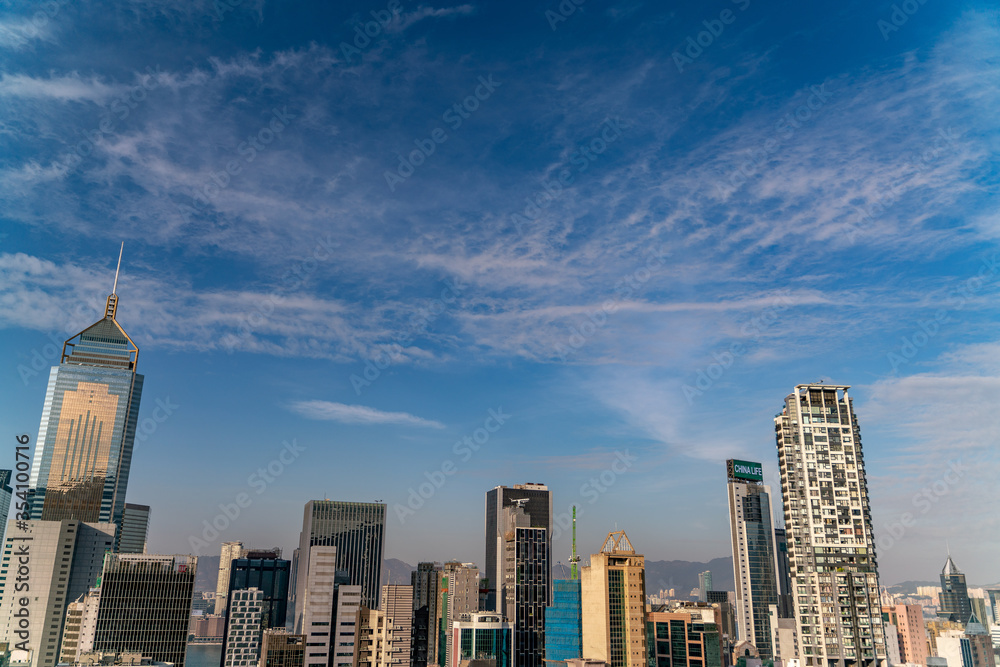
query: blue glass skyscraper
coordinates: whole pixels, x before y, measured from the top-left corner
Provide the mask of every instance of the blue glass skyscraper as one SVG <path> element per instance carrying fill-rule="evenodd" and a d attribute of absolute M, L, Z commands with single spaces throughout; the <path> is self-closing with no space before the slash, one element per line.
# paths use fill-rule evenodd
<path fill-rule="evenodd" d="M 579 580 L 554 580 L 553 585 L 553 604 L 545 609 L 545 662 L 549 663 L 578 658 L 582 658 L 582 634 L 581 585 Z"/>
<path fill-rule="evenodd" d="M 143 379 L 136 371 L 138 349 L 116 320 L 118 297 L 114 292 L 107 299 L 105 317 L 65 342 L 60 364 L 51 369 L 29 482 L 31 489 L 31 518 L 37 520 L 75 519 L 87 522 L 120 522 L 124 506 Z"/>

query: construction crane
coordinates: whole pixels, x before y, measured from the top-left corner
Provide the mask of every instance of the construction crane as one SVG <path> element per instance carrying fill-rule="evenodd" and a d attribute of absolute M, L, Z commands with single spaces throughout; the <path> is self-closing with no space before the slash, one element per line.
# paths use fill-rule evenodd
<path fill-rule="evenodd" d="M 573 505 L 572 522 L 573 533 L 572 542 L 572 555 L 569 561 L 571 565 L 571 580 L 578 580 L 578 564 L 581 559 L 577 554 L 576 531 L 576 507 Z"/>

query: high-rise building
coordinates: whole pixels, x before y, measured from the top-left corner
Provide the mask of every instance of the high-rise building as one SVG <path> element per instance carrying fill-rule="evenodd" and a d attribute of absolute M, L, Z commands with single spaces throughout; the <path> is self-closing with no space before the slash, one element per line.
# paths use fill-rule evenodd
<path fill-rule="evenodd" d="M 780 614 L 778 605 L 772 605 L 769 610 L 771 637 L 771 642 L 774 664 L 789 665 L 791 660 L 799 660 L 798 648 L 797 629 L 794 617 L 784 617 Z"/>
<path fill-rule="evenodd" d="M 87 522 L 119 523 L 123 514 L 143 380 L 143 376 L 136 373 L 138 349 L 116 320 L 118 300 L 115 287 L 106 301 L 105 317 L 65 342 L 59 366 L 51 368 L 29 483 L 32 494 L 30 508 L 32 520 L 74 519 Z"/>
<path fill-rule="evenodd" d="M 283 628 L 271 628 L 264 631 L 262 637 L 260 667 L 304 667 L 305 643 L 305 636 L 300 634 L 292 634 Z"/>
<path fill-rule="evenodd" d="M 521 505 L 529 518 L 530 523 L 529 527 L 545 529 L 548 541 L 547 545 L 549 553 L 548 560 L 551 561 L 551 542 L 553 527 L 552 523 L 553 515 L 551 493 L 544 484 L 528 483 L 515 485 L 512 487 L 498 486 L 486 493 L 485 527 L 486 545 L 484 576 L 487 580 L 486 609 L 490 611 L 502 611 L 502 597 L 498 597 L 498 587 L 503 575 L 503 561 L 502 557 L 503 537 L 500 532 L 501 518 L 505 509 L 516 504 Z M 547 580 L 551 582 L 551 568 L 546 574 Z"/>
<path fill-rule="evenodd" d="M 98 581 L 104 556 L 113 549 L 115 525 L 110 523 L 87 523 L 75 520 L 47 521 L 31 521 L 9 520 L 0 569 L 0 642 L 8 641 L 13 645 L 26 640 L 34 658 L 32 667 L 52 667 L 59 658 L 63 629 L 68 605 L 83 596 Z M 23 557 L 28 559 L 28 575 L 18 572 Z M 28 583 L 31 595 L 25 596 L 23 586 Z M 27 637 L 17 636 L 18 631 L 27 632 Z M 21 619 L 27 619 L 28 627 L 23 627 Z"/>
<path fill-rule="evenodd" d="M 717 625 L 712 622 L 705 622 L 700 618 L 687 613 L 653 611 L 648 614 L 646 623 L 648 663 L 651 667 L 723 667 L 721 634 Z"/>
<path fill-rule="evenodd" d="M 280 550 L 275 549 L 270 551 L 244 551 L 246 557 L 234 559 L 230 564 L 228 594 L 240 590 L 257 589 L 261 591 L 262 620 L 261 629 L 286 627 L 289 578 L 291 563 L 280 558 Z M 226 616 L 228 626 L 229 611 L 227 606 Z"/>
<path fill-rule="evenodd" d="M 441 570 L 435 563 L 421 562 L 411 574 L 411 584 L 413 591 L 413 620 L 411 646 L 411 659 L 412 667 L 424 667 L 437 664 L 437 631 L 435 624 L 438 614 L 439 589 Z"/>
<path fill-rule="evenodd" d="M 189 619 L 192 605 L 198 557 L 183 555 L 107 554 L 102 577 L 94 650 L 105 652 L 135 652 L 159 662 L 171 662 L 177 667 L 184 666 Z"/>
<path fill-rule="evenodd" d="M 1000 626 L 1000 590 L 994 589 L 986 589 L 986 595 L 989 601 L 992 612 L 992 619 L 994 625 Z"/>
<path fill-rule="evenodd" d="M 647 658 L 645 616 L 645 599 L 644 557 L 636 553 L 623 530 L 608 534 L 600 553 L 591 555 L 590 565 L 581 568 L 582 620 L 583 657 L 601 660 L 613 667 L 645 667 Z"/>
<path fill-rule="evenodd" d="M 96 626 L 100 597 L 100 589 L 94 588 L 75 602 L 68 604 L 59 661 L 60 664 L 75 664 L 79 662 L 82 655 L 93 650 L 93 642 L 96 630 Z"/>
<path fill-rule="evenodd" d="M 457 648 L 448 667 L 460 667 L 464 665 L 475 665 L 479 667 L 513 667 L 511 652 L 513 637 L 511 623 L 503 620 L 498 613 L 476 613 L 469 616 L 469 620 L 456 621 L 451 628 L 452 642 Z"/>
<path fill-rule="evenodd" d="M 452 649 L 450 628 L 453 622 L 465 616 L 479 611 L 479 570 L 474 564 L 452 561 L 444 564 L 440 572 L 440 580 L 438 586 L 438 601 L 434 623 L 437 632 L 438 646 L 437 656 L 439 665 L 448 665 Z"/>
<path fill-rule="evenodd" d="M 962 647 L 963 667 L 996 667 L 996 661 L 991 636 L 984 625 L 980 623 L 978 617 L 972 616 L 966 625 L 964 635 L 962 639 Z"/>
<path fill-rule="evenodd" d="M 5 469 L 0 471 L 0 539 L 2 539 L 4 530 L 7 524 L 9 510 L 13 494 L 13 490 L 10 484 L 13 474 L 12 470 Z"/>
<path fill-rule="evenodd" d="M 511 657 L 512 667 L 543 667 L 545 655 L 545 610 L 551 599 L 551 583 L 548 578 L 551 573 L 549 531 L 544 528 L 531 527 L 531 519 L 525 510 L 526 501 L 521 501 L 502 509 L 499 525 L 501 566 L 497 589 L 497 598 L 501 605 L 501 616 L 512 623 L 513 643 Z"/>
<path fill-rule="evenodd" d="M 883 618 L 896 627 L 898 648 L 901 663 L 925 665 L 928 654 L 928 638 L 923 618 L 923 611 L 920 604 L 898 604 L 883 607 Z"/>
<path fill-rule="evenodd" d="M 118 531 L 116 553 L 145 553 L 150 515 L 150 506 L 126 503 Z"/>
<path fill-rule="evenodd" d="M 215 600 L 215 615 L 225 615 L 225 611 L 228 600 L 229 590 L 231 564 L 233 560 L 243 557 L 245 550 L 242 542 L 238 541 L 221 543 L 220 552 L 220 557 Z"/>
<path fill-rule="evenodd" d="M 773 518 L 770 487 L 762 483 L 763 471 L 760 463 L 729 459 L 727 463 L 729 509 L 736 596 L 736 614 L 738 639 L 752 643 L 763 660 L 773 659 L 769 613 L 769 606 L 778 604 L 778 564 L 774 543 Z"/>
<path fill-rule="evenodd" d="M 336 546 L 312 546 L 299 552 L 301 592 L 298 596 L 295 623 L 295 633 L 306 636 L 306 649 L 304 659 L 306 667 L 340 667 L 353 664 L 357 616 L 361 609 L 362 591 L 361 586 L 349 584 L 349 573 L 337 569 L 338 559 Z"/>
<path fill-rule="evenodd" d="M 385 617 L 386 624 L 391 634 L 391 639 L 384 652 L 386 665 L 398 667 L 410 667 L 413 609 L 413 587 L 408 585 L 384 585 L 381 592 L 381 610 Z"/>
<path fill-rule="evenodd" d="M 860 430 L 846 385 L 801 384 L 786 398 L 784 410 L 774 419 L 792 583 L 796 590 L 794 601 L 800 659 L 806 667 L 875 667 L 887 659 L 880 604 L 878 572 Z"/>
<path fill-rule="evenodd" d="M 972 614 L 972 608 L 967 588 L 966 577 L 957 567 L 949 554 L 940 576 L 941 583 L 940 604 L 938 614 L 939 618 L 964 624 L 968 622 Z"/>
<path fill-rule="evenodd" d="M 384 503 L 373 503 L 320 500 L 306 502 L 299 546 L 300 553 L 299 570 L 296 576 L 296 615 L 298 611 L 298 596 L 305 582 L 303 556 L 313 546 L 336 546 L 337 562 L 336 569 L 348 572 L 350 585 L 362 586 L 362 605 L 377 610 L 381 583 L 381 570 L 384 553 L 386 507 Z"/>
<path fill-rule="evenodd" d="M 545 662 L 551 663 L 573 659 L 582 658 L 582 632 L 581 587 L 580 580 L 556 580 L 553 584 L 553 596 L 552 605 L 545 608 Z"/>
<path fill-rule="evenodd" d="M 778 591 L 778 618 L 794 618 L 794 608 L 790 572 L 790 564 L 788 554 L 787 534 L 784 528 L 774 528 L 774 543 L 778 569 L 777 573 Z"/>
<path fill-rule="evenodd" d="M 221 656 L 221 667 L 257 667 L 260 660 L 260 647 L 263 628 L 264 604 L 264 592 L 256 588 L 231 590 L 227 607 L 227 616 L 225 634 Z"/>
<path fill-rule="evenodd" d="M 712 575 L 711 571 L 704 571 L 698 575 L 699 579 L 699 601 L 703 602 L 707 602 L 708 593 L 713 590 Z"/>

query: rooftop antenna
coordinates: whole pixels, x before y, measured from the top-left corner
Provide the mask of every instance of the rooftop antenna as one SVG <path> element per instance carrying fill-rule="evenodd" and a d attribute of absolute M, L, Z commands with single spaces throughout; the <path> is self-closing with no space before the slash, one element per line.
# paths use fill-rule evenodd
<path fill-rule="evenodd" d="M 578 580 L 578 565 L 580 558 L 577 554 L 576 531 L 576 506 L 573 506 L 572 517 L 573 536 L 572 541 L 572 555 L 569 560 L 571 564 L 571 580 Z"/>
<path fill-rule="evenodd" d="M 116 296 L 117 284 L 120 270 L 120 266 L 122 257 L 124 242 L 122 242 L 120 250 L 114 283 L 112 294 Z"/>

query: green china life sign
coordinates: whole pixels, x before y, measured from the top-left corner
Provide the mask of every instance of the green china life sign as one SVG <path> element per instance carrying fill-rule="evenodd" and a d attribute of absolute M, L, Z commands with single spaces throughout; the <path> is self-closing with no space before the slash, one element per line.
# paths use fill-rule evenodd
<path fill-rule="evenodd" d="M 763 481 L 763 472 L 761 463 L 743 461 L 739 460 L 730 460 L 730 474 L 733 478 L 759 481 Z"/>

